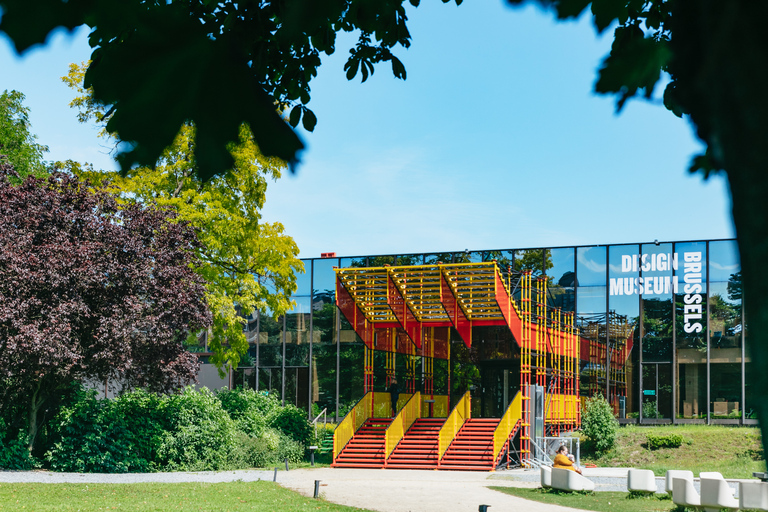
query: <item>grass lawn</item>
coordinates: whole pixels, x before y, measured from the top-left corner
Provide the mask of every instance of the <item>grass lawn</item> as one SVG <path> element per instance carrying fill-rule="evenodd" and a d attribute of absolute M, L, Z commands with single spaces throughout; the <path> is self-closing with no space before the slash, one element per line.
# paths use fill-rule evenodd
<path fill-rule="evenodd" d="M 489 487 L 492 489 L 526 499 L 546 503 L 587 510 L 602 512 L 670 512 L 676 507 L 671 500 L 664 495 L 664 500 L 656 496 L 630 498 L 628 493 L 624 492 L 574 493 L 566 493 L 553 490 L 544 490 L 540 488 Z"/>
<path fill-rule="evenodd" d="M 657 476 L 663 476 L 668 469 L 685 469 L 693 471 L 696 477 L 702 471 L 719 471 L 725 478 L 752 478 L 752 471 L 766 471 L 766 464 L 762 457 L 759 428 L 704 425 L 651 426 L 651 427 L 628 425 L 620 428 L 614 449 L 599 457 L 583 453 L 581 457 L 582 463 L 593 463 L 600 467 L 630 467 L 653 470 Z M 675 448 L 648 449 L 646 435 L 650 432 L 656 434 L 681 434 L 684 440 L 682 446 Z"/>
<path fill-rule="evenodd" d="M 272 482 L 258 481 L 208 484 L 196 483 L 163 484 L 155 483 L 129 484 L 42 484 L 38 483 L 0 484 L 0 511 L 103 511 L 107 510 L 128 511 L 184 511 L 225 512 L 253 511 L 274 512 L 321 511 L 344 512 L 365 510 L 330 503 L 321 499 L 308 498 L 283 488 Z"/>

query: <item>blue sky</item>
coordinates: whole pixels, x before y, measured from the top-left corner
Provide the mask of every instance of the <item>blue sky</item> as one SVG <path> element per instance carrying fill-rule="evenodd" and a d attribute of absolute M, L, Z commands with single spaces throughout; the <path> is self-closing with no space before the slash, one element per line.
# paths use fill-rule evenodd
<path fill-rule="evenodd" d="M 725 179 L 717 177 L 706 182 L 686 172 L 691 156 L 701 150 L 688 123 L 667 112 L 658 102 L 632 101 L 616 116 L 614 98 L 592 95 L 596 72 L 611 43 L 611 31 L 599 38 L 586 18 L 577 23 L 555 23 L 552 15 L 533 8 L 511 9 L 498 0 L 468 1 L 458 7 L 432 0 L 409 12 L 412 47 L 396 51 L 408 70 L 407 81 L 394 80 L 388 65 L 381 65 L 366 83 L 348 82 L 342 69 L 353 37 L 339 38 L 336 55 L 326 58 L 312 87 L 311 107 L 319 119 L 314 133 L 302 135 L 307 146 L 298 172 L 269 185 L 264 220 L 282 222 L 299 245 L 303 258 L 331 251 L 348 255 L 595 244 L 732 237 L 733 231 Z M 89 161 L 102 168 L 114 168 L 105 143 L 96 137 L 96 128 L 78 124 L 74 112 L 67 105 L 73 95 L 59 80 L 71 62 L 85 61 L 90 55 L 84 28 L 72 35 L 56 34 L 48 46 L 16 59 L 7 41 L 0 38 L 0 89 L 17 89 L 26 94 L 34 132 L 52 149 L 47 158 Z"/>

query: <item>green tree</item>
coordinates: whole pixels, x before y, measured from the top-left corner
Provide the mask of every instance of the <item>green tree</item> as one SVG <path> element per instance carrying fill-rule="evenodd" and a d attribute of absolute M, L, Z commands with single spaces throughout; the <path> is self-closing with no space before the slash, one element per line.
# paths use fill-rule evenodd
<path fill-rule="evenodd" d="M 304 270 L 303 263 L 297 258 L 298 248 L 292 238 L 284 234 L 282 223 L 262 223 L 261 214 L 269 179 L 278 179 L 286 166 L 282 160 L 263 156 L 254 142 L 250 129 L 245 125 L 240 126 L 239 141 L 228 146 L 234 164 L 229 173 L 204 182 L 199 179 L 196 146 L 196 128 L 186 124 L 153 167 L 132 169 L 124 174 L 95 171 L 70 162 L 69 167 L 98 185 L 105 185 L 124 202 L 152 202 L 175 209 L 180 220 L 188 222 L 195 228 L 202 245 L 197 252 L 203 264 L 196 270 L 207 282 L 207 298 L 214 320 L 208 347 L 214 354 L 210 361 L 222 367 L 226 365 L 235 368 L 249 347 L 243 328 L 247 321 L 243 315 L 255 310 L 268 311 L 275 316 L 285 314 L 291 307 L 290 296 L 296 288 L 295 272 Z M 72 64 L 63 81 L 79 94 L 69 105 L 79 110 L 78 119 L 82 122 L 94 121 L 103 128 L 111 115 L 110 110 L 94 100 L 91 90 L 82 87 L 85 65 Z M 104 128 L 102 135 L 109 136 Z"/>
<path fill-rule="evenodd" d="M 48 151 L 48 147 L 38 144 L 36 136 L 30 132 L 29 109 L 23 105 L 25 97 L 23 93 L 13 90 L 5 90 L 0 96 L 0 158 L 5 157 L 22 179 L 31 174 L 42 178 L 46 173 L 46 165 L 43 159 L 44 153 Z"/>

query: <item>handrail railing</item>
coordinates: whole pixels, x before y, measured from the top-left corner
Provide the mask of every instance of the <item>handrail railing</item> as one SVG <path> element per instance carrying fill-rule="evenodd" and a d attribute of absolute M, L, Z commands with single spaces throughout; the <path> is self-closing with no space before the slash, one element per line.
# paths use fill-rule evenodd
<path fill-rule="evenodd" d="M 366 420 L 372 417 L 373 407 L 373 399 L 372 392 L 369 392 L 355 404 L 355 405 L 342 420 L 334 431 L 333 446 L 333 459 L 335 460 L 341 451 L 353 437 L 355 433 Z"/>
<path fill-rule="evenodd" d="M 411 397 L 388 426 L 385 432 L 385 462 L 392 452 L 416 419 L 421 418 L 421 397 L 420 392 L 416 391 Z"/>
<path fill-rule="evenodd" d="M 522 420 L 522 393 L 518 392 L 513 400 L 506 410 L 494 432 L 493 443 L 493 460 L 495 461 L 501 452 L 511 433 L 518 421 Z"/>
<path fill-rule="evenodd" d="M 468 390 L 450 413 L 444 424 L 441 428 L 439 435 L 438 448 L 438 460 L 442 459 L 444 454 L 460 429 L 466 420 L 470 419 L 471 409 L 471 398 L 470 393 Z"/>
<path fill-rule="evenodd" d="M 321 416 L 323 418 L 324 432 L 327 424 L 327 408 L 326 406 L 311 422 L 312 426 L 313 424 L 315 435 L 315 439 L 317 436 L 317 423 Z"/>

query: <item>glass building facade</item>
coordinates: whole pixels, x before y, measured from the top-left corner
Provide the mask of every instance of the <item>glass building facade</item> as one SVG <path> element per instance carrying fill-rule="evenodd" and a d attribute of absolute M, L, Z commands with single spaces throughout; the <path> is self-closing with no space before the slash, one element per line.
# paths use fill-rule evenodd
<path fill-rule="evenodd" d="M 575 313 L 580 339 L 579 394 L 584 397 L 600 393 L 609 398 L 621 423 L 756 423 L 754 412 L 755 397 L 745 378 L 754 369 L 747 353 L 739 257 L 735 239 L 564 247 L 304 259 L 306 272 L 298 276 L 293 310 L 276 320 L 263 314 L 251 317 L 248 327 L 249 359 L 254 366 L 238 368 L 232 383 L 278 394 L 284 401 L 305 409 L 312 418 L 325 410 L 329 417 L 341 418 L 363 395 L 364 345 L 335 305 L 335 267 L 369 267 L 494 261 L 512 277 L 526 270 L 548 279 L 547 305 Z M 482 394 L 473 415 L 494 415 L 510 393 L 507 382 L 515 381 L 514 346 L 509 344 L 509 333 L 496 332 L 498 328 L 478 328 L 478 345 L 468 349 L 455 334 L 451 338 L 450 361 L 436 359 L 433 367 L 435 393 L 457 394 L 461 385 Z M 397 360 L 397 375 L 413 373 L 420 363 L 409 357 Z M 384 361 L 374 361 L 374 389 L 385 389 Z M 386 358 L 385 353 L 375 353 L 376 358 Z"/>

